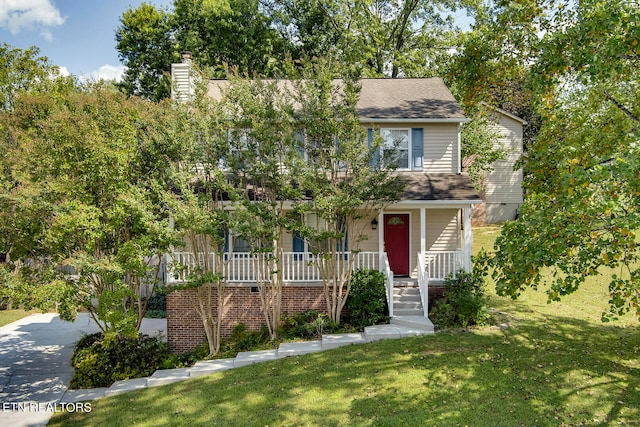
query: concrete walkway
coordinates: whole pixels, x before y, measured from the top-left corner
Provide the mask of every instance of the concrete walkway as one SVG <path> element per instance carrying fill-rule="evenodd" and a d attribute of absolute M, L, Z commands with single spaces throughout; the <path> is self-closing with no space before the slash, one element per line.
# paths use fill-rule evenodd
<path fill-rule="evenodd" d="M 86 313 L 81 313 L 75 323 L 61 321 L 56 314 L 40 314 L 32 315 L 0 328 L 0 426 L 45 426 L 54 411 L 61 411 L 63 406 L 68 410 L 83 410 L 84 406 L 79 403 L 143 388 L 157 386 L 234 368 L 290 356 L 302 355 L 347 345 L 433 333 L 433 326 L 429 320 L 423 317 L 392 318 L 392 324 L 367 327 L 363 333 L 325 335 L 319 341 L 284 343 L 276 350 L 270 350 L 239 353 L 236 358 L 200 361 L 190 368 L 159 370 L 149 377 L 115 382 L 110 388 L 67 390 L 73 372 L 70 361 L 75 343 L 85 334 L 97 332 L 98 328 Z M 166 334 L 166 319 L 144 319 L 141 332 L 149 335 Z"/>
<path fill-rule="evenodd" d="M 0 328 L 0 426 L 45 426 L 54 410 L 60 410 L 59 403 L 65 402 L 64 397 L 73 372 L 70 362 L 75 343 L 85 334 L 97 332 L 98 328 L 87 313 L 80 313 L 77 320 L 73 323 L 60 320 L 56 314 L 35 314 L 22 319 Z M 166 330 L 166 319 L 144 319 L 142 333 L 156 333 Z"/>
<path fill-rule="evenodd" d="M 282 343 L 278 349 L 247 352 L 241 352 L 234 358 L 198 361 L 192 367 L 175 369 L 157 370 L 149 377 L 118 381 L 108 388 L 73 390 L 67 391 L 62 398 L 62 402 L 80 402 L 123 393 L 144 388 L 163 385 L 196 377 L 261 362 L 269 361 L 290 356 L 302 355 L 340 347 L 346 345 L 367 343 L 383 339 L 393 339 L 428 334 L 432 334 L 434 330 L 433 325 L 429 319 L 418 316 L 408 316 L 392 319 L 392 324 L 366 327 L 364 333 L 331 334 L 322 336 L 321 340 L 313 341 Z"/>

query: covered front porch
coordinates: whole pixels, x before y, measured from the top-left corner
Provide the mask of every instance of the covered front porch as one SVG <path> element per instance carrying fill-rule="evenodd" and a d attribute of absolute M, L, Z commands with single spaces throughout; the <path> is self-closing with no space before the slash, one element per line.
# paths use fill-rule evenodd
<path fill-rule="evenodd" d="M 340 259 L 335 265 L 338 270 L 374 269 L 384 272 L 390 315 L 394 316 L 394 301 L 402 300 L 397 288 L 412 287 L 420 294 L 411 296 L 420 301 L 414 305 L 414 316 L 421 309 L 423 317 L 427 317 L 429 304 L 429 286 L 442 286 L 446 277 L 462 269 L 469 271 L 471 267 L 472 237 L 471 217 L 473 206 L 481 201 L 467 176 L 446 174 L 438 175 L 412 173 L 403 177 L 407 183 L 405 192 L 400 200 L 370 215 L 364 215 L 354 227 L 362 233 L 357 239 L 357 247 L 350 247 L 339 255 Z M 199 255 L 201 259 L 195 259 L 192 252 L 175 252 L 167 256 L 167 266 L 165 280 L 168 284 L 184 282 L 188 276 L 199 265 L 222 263 L 215 271 L 220 271 L 229 285 L 253 287 L 261 280 L 269 280 L 269 275 L 278 274 L 285 286 L 318 286 L 322 283 L 321 268 L 324 260 L 313 253 L 307 245 L 292 235 L 286 235 L 280 247 L 292 250 L 276 254 L 235 251 L 233 241 L 226 246 L 231 249 L 221 254 L 212 253 Z"/>
<path fill-rule="evenodd" d="M 419 296 L 419 304 L 413 304 L 423 317 L 428 317 L 429 297 L 429 286 L 440 286 L 448 275 L 454 275 L 461 269 L 469 270 L 471 265 L 472 234 L 471 229 L 471 204 L 464 207 L 446 205 L 435 208 L 424 205 L 417 206 L 397 204 L 391 209 L 383 210 L 370 221 L 370 238 L 364 241 L 360 250 L 348 251 L 341 255 L 336 267 L 340 270 L 374 269 L 384 273 L 390 317 L 403 315 L 402 310 L 394 314 L 394 301 L 400 303 L 403 298 L 397 288 L 414 287 Z M 167 256 L 165 282 L 169 284 L 182 284 L 197 267 L 206 264 L 221 272 L 230 286 L 253 286 L 276 271 L 265 272 L 265 266 L 276 266 L 284 286 L 309 285 L 320 285 L 322 281 L 321 270 L 323 259 L 312 252 L 287 251 L 279 253 L 277 261 L 272 253 L 231 252 L 200 254 L 200 259 L 196 260 L 193 252 L 177 251 Z M 223 263 L 216 269 L 216 263 Z M 205 263 L 204 256 L 208 257 Z"/>

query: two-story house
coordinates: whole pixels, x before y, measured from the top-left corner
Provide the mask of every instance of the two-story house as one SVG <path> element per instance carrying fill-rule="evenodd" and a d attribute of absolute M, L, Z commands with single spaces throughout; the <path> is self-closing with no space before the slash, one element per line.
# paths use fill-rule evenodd
<path fill-rule="evenodd" d="M 471 266 L 472 233 L 471 224 L 472 208 L 482 201 L 468 176 L 461 172 L 460 126 L 468 120 L 449 90 L 440 78 L 419 78 L 415 79 L 363 79 L 357 107 L 362 125 L 371 132 L 379 132 L 385 144 L 394 142 L 399 162 L 398 172 L 406 186 L 399 200 L 366 220 L 368 237 L 360 246 L 358 266 L 379 269 L 387 276 L 388 299 L 392 321 L 401 321 L 403 317 L 421 317 L 427 321 L 429 293 L 437 292 L 447 275 L 463 268 L 469 270 Z M 325 304 L 317 268 L 299 255 L 306 250 L 294 236 L 288 236 L 283 244 L 291 250 L 282 261 L 285 287 L 283 291 L 282 310 L 291 313 L 308 309 L 325 310 Z M 254 328 L 261 324 L 260 303 L 249 267 L 238 265 L 229 268 L 225 322 L 228 328 L 240 321 Z M 198 317 L 188 306 L 181 291 L 169 294 L 167 301 L 168 338 L 173 349 L 185 351 L 202 342 L 202 331 Z M 193 90 L 190 62 L 172 65 L 174 99 L 187 99 Z M 224 81 L 210 81 L 209 96 L 218 97 Z M 244 263 L 251 261 L 245 257 L 230 258 L 230 262 Z M 178 259 L 184 254 L 176 253 L 173 259 Z M 403 301 L 401 293 L 408 296 L 408 301 Z"/>

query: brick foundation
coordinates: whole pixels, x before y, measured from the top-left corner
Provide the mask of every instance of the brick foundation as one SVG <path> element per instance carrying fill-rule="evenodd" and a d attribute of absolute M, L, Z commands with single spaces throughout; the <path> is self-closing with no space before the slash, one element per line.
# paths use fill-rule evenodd
<path fill-rule="evenodd" d="M 195 290 L 183 290 L 170 293 L 167 297 L 167 337 L 171 350 L 180 353 L 191 351 L 204 342 L 205 336 L 201 318 L 193 308 L 189 300 L 189 294 L 195 294 Z M 225 292 L 225 308 L 223 314 L 222 337 L 228 337 L 233 327 L 239 323 L 245 323 L 249 330 L 258 330 L 265 322 L 260 306 L 259 293 L 251 293 L 251 286 L 241 285 L 235 286 L 229 285 Z M 292 285 L 283 288 L 281 311 L 291 314 L 311 310 L 326 312 L 326 303 L 321 285 L 300 286 Z M 214 289 L 212 297 L 214 301 L 217 297 Z"/>

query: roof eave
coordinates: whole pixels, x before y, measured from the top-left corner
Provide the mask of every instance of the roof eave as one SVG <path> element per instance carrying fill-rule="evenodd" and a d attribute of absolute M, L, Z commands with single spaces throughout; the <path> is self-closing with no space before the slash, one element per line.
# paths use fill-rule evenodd
<path fill-rule="evenodd" d="M 366 123 L 466 123 L 471 121 L 470 119 L 465 117 L 461 118 L 381 118 L 365 117 L 361 117 L 359 122 Z"/>

